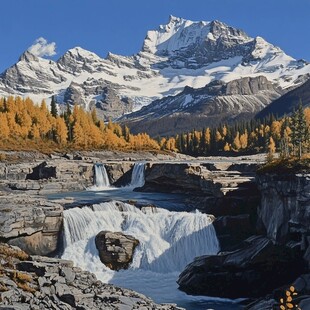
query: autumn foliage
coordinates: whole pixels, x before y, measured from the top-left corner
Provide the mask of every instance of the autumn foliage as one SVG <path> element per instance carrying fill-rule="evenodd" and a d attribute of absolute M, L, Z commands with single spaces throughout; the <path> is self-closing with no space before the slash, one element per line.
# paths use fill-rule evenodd
<path fill-rule="evenodd" d="M 83 108 L 76 105 L 72 108 L 68 105 L 61 114 L 57 116 L 57 110 L 52 109 L 52 114 L 44 101 L 38 106 L 29 98 L 24 99 L 12 96 L 0 99 L 0 145 L 1 149 L 11 149 L 18 150 L 27 149 L 50 150 L 76 149 L 85 150 L 89 149 L 142 150 L 158 150 L 159 146 L 157 142 L 144 133 L 136 135 L 132 135 L 127 127 L 123 127 L 110 121 L 106 124 L 97 118 L 96 111 L 86 112 Z"/>
<path fill-rule="evenodd" d="M 295 156 L 299 158 L 305 154 L 310 153 L 310 108 L 302 109 L 301 104 L 296 111 L 291 116 L 287 116 L 280 119 L 276 119 L 272 116 L 262 120 L 254 120 L 237 122 L 231 125 L 224 124 L 214 128 L 205 128 L 201 131 L 194 130 L 184 133 L 178 135 L 173 138 L 166 139 L 162 139 L 160 146 L 164 148 L 195 156 L 202 156 L 224 154 L 231 154 L 254 153 L 267 152 L 272 157 L 274 152 L 279 152 L 282 157 L 286 158 L 290 156 Z"/>

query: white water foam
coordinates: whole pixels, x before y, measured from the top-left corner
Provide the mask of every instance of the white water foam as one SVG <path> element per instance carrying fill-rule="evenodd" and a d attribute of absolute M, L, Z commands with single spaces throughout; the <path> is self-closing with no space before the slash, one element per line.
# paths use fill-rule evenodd
<path fill-rule="evenodd" d="M 65 248 L 62 258 L 72 260 L 77 266 L 95 273 L 100 280 L 138 291 L 152 298 L 157 302 L 163 302 L 184 303 L 184 300 L 201 300 L 202 297 L 189 296 L 178 290 L 176 281 L 179 274 L 195 257 L 208 254 L 216 254 L 219 250 L 219 245 L 212 222 L 211 216 L 197 212 L 193 213 L 179 212 L 170 212 L 166 210 L 157 208 L 146 208 L 142 211 L 131 205 L 120 202 L 113 201 L 106 203 L 102 203 L 92 207 L 76 208 L 64 211 L 64 226 Z M 129 269 L 116 272 L 109 269 L 100 261 L 95 244 L 95 236 L 102 230 L 119 231 L 133 236 L 141 242 L 135 252 L 133 261 Z"/>

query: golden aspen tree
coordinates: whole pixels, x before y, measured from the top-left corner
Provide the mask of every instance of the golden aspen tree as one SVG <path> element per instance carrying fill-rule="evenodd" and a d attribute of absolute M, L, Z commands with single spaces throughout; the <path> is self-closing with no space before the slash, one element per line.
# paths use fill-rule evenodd
<path fill-rule="evenodd" d="M 240 134 L 238 130 L 236 134 L 236 135 L 233 141 L 233 146 L 234 150 L 239 151 L 241 147 L 240 138 Z"/>
<path fill-rule="evenodd" d="M 129 141 L 130 130 L 125 124 L 124 131 L 123 135 L 126 142 L 130 142 Z"/>
<path fill-rule="evenodd" d="M 241 149 L 246 149 L 248 145 L 248 134 L 246 130 L 244 134 L 241 134 L 240 139 L 240 145 Z"/>
<path fill-rule="evenodd" d="M 0 113 L 0 135 L 1 139 L 7 139 L 9 137 L 10 133 L 10 129 L 8 124 L 8 120 L 7 119 L 6 114 L 2 113 Z"/>
<path fill-rule="evenodd" d="M 95 124 L 97 124 L 99 120 L 98 119 L 96 108 L 94 108 L 96 107 L 92 108 L 91 112 L 91 116 L 94 123 Z"/>
<path fill-rule="evenodd" d="M 227 135 L 227 128 L 225 124 L 222 128 L 222 133 L 223 137 L 226 137 Z"/>
<path fill-rule="evenodd" d="M 40 131 L 37 124 L 33 124 L 31 128 L 30 133 L 31 138 L 37 141 L 41 138 Z"/>
<path fill-rule="evenodd" d="M 271 125 L 270 132 L 271 130 L 271 134 L 274 140 L 275 141 L 279 141 L 281 138 L 281 131 L 282 123 L 279 121 L 273 121 Z"/>
<path fill-rule="evenodd" d="M 308 108 L 305 108 L 304 112 L 307 126 L 308 126 L 309 129 L 310 125 L 310 107 L 306 107 Z"/>
<path fill-rule="evenodd" d="M 55 130 L 56 142 L 61 145 L 65 145 L 67 142 L 68 133 L 66 124 L 63 118 L 59 117 L 57 117 L 55 123 Z"/>
<path fill-rule="evenodd" d="M 218 142 L 222 140 L 222 138 L 221 134 L 217 129 L 215 137 L 216 142 Z"/>
<path fill-rule="evenodd" d="M 276 152 L 276 148 L 275 143 L 272 137 L 269 138 L 268 150 L 267 161 L 271 161 L 274 157 L 274 153 Z"/>
<path fill-rule="evenodd" d="M 83 129 L 79 123 L 80 122 L 76 122 L 74 125 L 73 130 L 73 139 L 74 145 L 78 146 L 79 147 L 86 147 L 85 135 Z"/>
<path fill-rule="evenodd" d="M 10 97 L 6 98 L 6 111 L 11 112 L 15 112 L 15 101 L 13 96 L 8 96 Z"/>
<path fill-rule="evenodd" d="M 165 149 L 167 140 L 166 138 L 161 138 L 160 143 L 159 141 L 159 145 L 161 149 Z"/>
<path fill-rule="evenodd" d="M 166 141 L 166 149 L 174 152 L 177 151 L 176 144 L 176 140 L 172 137 L 170 138 Z"/>
<path fill-rule="evenodd" d="M 227 141 L 224 147 L 224 151 L 226 152 L 231 150 L 231 147 L 229 143 Z"/>
<path fill-rule="evenodd" d="M 206 127 L 205 136 L 205 140 L 207 145 L 210 145 L 211 137 L 211 131 L 209 127 L 207 129 Z"/>
<path fill-rule="evenodd" d="M 103 121 L 101 119 L 98 123 L 98 127 L 102 133 L 103 131 L 104 133 L 105 127 L 105 125 Z"/>

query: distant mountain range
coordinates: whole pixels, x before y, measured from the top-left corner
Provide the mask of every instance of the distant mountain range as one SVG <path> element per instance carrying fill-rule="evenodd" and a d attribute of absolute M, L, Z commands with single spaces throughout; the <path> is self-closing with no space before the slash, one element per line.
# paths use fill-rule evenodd
<path fill-rule="evenodd" d="M 273 101 L 307 81 L 310 75 L 310 64 L 303 60 L 297 60 L 287 55 L 279 48 L 267 42 L 261 37 L 252 38 L 242 31 L 229 26 L 219 21 L 203 22 L 195 22 L 171 16 L 167 24 L 147 33 L 140 52 L 132 56 L 122 56 L 109 53 L 104 60 L 93 53 L 78 47 L 68 50 L 57 62 L 37 57 L 26 51 L 16 64 L 4 71 L 0 76 L 0 96 L 15 95 L 28 96 L 36 101 L 49 100 L 54 94 L 59 103 L 80 104 L 89 109 L 96 106 L 99 116 L 106 119 L 110 117 L 126 123 L 136 132 L 143 130 L 155 135 L 164 135 L 215 124 L 219 122 L 251 117 L 268 106 L 278 106 Z"/>

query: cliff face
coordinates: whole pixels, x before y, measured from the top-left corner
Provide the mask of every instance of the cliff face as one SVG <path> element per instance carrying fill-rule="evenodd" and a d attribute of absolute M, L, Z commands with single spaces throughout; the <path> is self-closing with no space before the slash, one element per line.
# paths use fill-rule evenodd
<path fill-rule="evenodd" d="M 289 175 L 273 174 L 265 174 L 257 176 L 257 183 L 261 193 L 261 203 L 258 212 L 258 228 L 261 232 L 265 232 L 267 236 L 278 243 L 284 243 L 290 240 L 302 241 L 305 247 L 306 236 L 310 236 L 310 173 L 306 174 Z"/>
<path fill-rule="evenodd" d="M 0 198 L 0 240 L 12 245 L 18 246 L 29 254 L 44 255 L 51 254 L 56 251 L 59 243 L 63 220 L 63 207 L 56 203 L 45 200 L 47 199 L 36 197 L 29 197 L 28 195 L 18 194 L 12 194 Z"/>
<path fill-rule="evenodd" d="M 186 268 L 181 274 L 178 281 L 181 290 L 191 294 L 218 295 L 220 291 L 221 297 L 240 297 L 250 296 L 254 297 L 263 296 L 284 285 L 291 285 L 296 278 L 304 273 L 309 279 L 310 253 L 310 175 L 307 171 L 299 174 L 289 173 L 279 173 L 261 173 L 257 175 L 256 181 L 261 197 L 261 201 L 257 211 L 256 234 L 264 236 L 254 236 L 246 240 L 234 251 L 223 253 L 221 255 L 198 257 L 190 264 Z M 278 297 L 275 292 L 269 299 L 272 305 Z M 300 290 L 303 295 L 309 294 L 309 290 Z M 306 281 L 308 287 L 310 281 Z M 238 282 L 238 289 L 235 288 Z M 219 275 L 223 276 L 222 280 Z"/>

